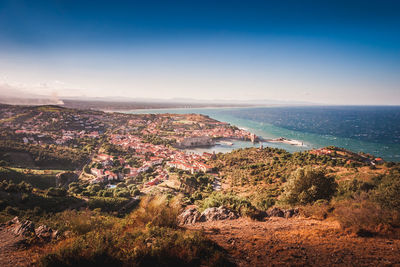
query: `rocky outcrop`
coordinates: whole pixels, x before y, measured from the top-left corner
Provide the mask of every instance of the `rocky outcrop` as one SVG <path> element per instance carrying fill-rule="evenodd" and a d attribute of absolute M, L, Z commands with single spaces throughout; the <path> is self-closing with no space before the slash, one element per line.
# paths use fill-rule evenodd
<path fill-rule="evenodd" d="M 13 231 L 15 235 L 26 237 L 33 237 L 35 234 L 34 223 L 30 221 L 24 221 L 26 222 L 16 224 Z"/>
<path fill-rule="evenodd" d="M 284 217 L 284 211 L 279 208 L 274 207 L 273 209 L 272 209 L 267 213 L 269 217 Z"/>
<path fill-rule="evenodd" d="M 287 218 L 295 217 L 299 216 L 299 209 L 297 208 L 293 209 L 288 209 L 284 211 L 284 217 Z"/>
<path fill-rule="evenodd" d="M 8 226 L 10 231 L 16 236 L 24 238 L 37 238 L 40 240 L 44 241 L 49 242 L 58 238 L 60 234 L 56 231 L 45 225 L 41 225 L 35 229 L 35 224 L 32 222 L 28 220 L 21 222 L 18 217 L 13 218 L 13 219 L 6 223 L 6 226 Z"/>
<path fill-rule="evenodd" d="M 183 213 L 179 215 L 178 220 L 180 224 L 193 224 L 197 222 L 215 221 L 220 220 L 228 220 L 237 219 L 239 216 L 234 212 L 222 206 L 217 208 L 215 207 L 209 208 L 205 210 L 201 214 L 197 209 L 197 208 L 192 206 L 192 207 L 187 208 Z"/>
<path fill-rule="evenodd" d="M 196 207 L 189 207 L 191 208 L 187 208 L 183 213 L 179 215 L 178 220 L 180 224 L 193 224 L 197 222 L 201 216 L 201 214 L 197 209 Z"/>
<path fill-rule="evenodd" d="M 182 213 L 178 217 L 178 222 L 183 225 L 189 224 L 193 224 L 199 222 L 203 222 L 223 220 L 231 220 L 239 218 L 239 215 L 235 212 L 227 208 L 223 207 L 216 207 L 208 208 L 201 213 L 198 210 L 196 206 L 190 206 Z M 299 209 L 295 208 L 291 209 L 283 209 L 275 207 L 266 212 L 261 211 L 255 214 L 252 218 L 253 219 L 261 221 L 268 217 L 276 217 L 289 218 L 299 216 Z"/>
<path fill-rule="evenodd" d="M 269 218 L 270 217 L 280 217 L 289 218 L 294 217 L 299 215 L 299 209 L 296 208 L 292 209 L 282 209 L 275 207 L 273 208 L 267 212 Z"/>
<path fill-rule="evenodd" d="M 55 240 L 59 237 L 59 233 L 57 230 L 53 230 L 53 229 L 45 225 L 42 225 L 35 229 L 35 233 L 38 238 L 44 241 L 49 242 L 53 240 Z"/>
<path fill-rule="evenodd" d="M 211 221 L 224 220 L 228 220 L 237 219 L 239 216 L 234 212 L 222 206 L 217 208 L 215 207 L 209 208 L 204 211 L 201 215 L 199 219 L 199 221 Z"/>

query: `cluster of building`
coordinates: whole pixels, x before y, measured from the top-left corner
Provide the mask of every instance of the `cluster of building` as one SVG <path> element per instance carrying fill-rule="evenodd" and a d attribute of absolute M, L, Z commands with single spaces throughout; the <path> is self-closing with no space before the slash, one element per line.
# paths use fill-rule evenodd
<path fill-rule="evenodd" d="M 133 179 L 139 175 L 146 172 L 151 168 L 154 179 L 144 184 L 149 186 L 155 185 L 168 178 L 167 168 L 175 168 L 193 173 L 200 172 L 211 172 L 213 168 L 205 163 L 215 155 L 208 153 L 198 154 L 185 152 L 176 148 L 210 145 L 214 145 L 214 140 L 219 138 L 249 140 L 255 141 L 255 135 L 245 130 L 230 126 L 229 124 L 217 121 L 201 115 L 187 114 L 162 114 L 158 115 L 144 115 L 140 117 L 129 119 L 124 125 L 120 125 L 114 133 L 109 135 L 109 142 L 120 147 L 129 152 L 130 156 L 141 164 L 132 166 L 120 158 L 118 159 L 123 167 L 124 172 L 120 174 L 115 174 L 103 172 L 96 169 L 91 171 L 95 176 L 95 181 L 105 180 L 112 181 L 116 177 L 121 180 L 126 179 Z M 175 148 L 161 144 L 153 144 L 144 138 L 148 135 L 153 135 L 166 140 L 174 139 L 177 143 Z M 106 169 L 112 158 L 102 155 L 98 155 L 96 160 L 103 160 L 102 164 Z"/>
<path fill-rule="evenodd" d="M 17 140 L 26 144 L 52 144 L 79 147 L 81 143 L 76 140 L 83 140 L 87 138 L 98 138 L 103 137 L 107 138 L 109 143 L 120 147 L 130 155 L 123 158 L 119 155 L 115 157 L 103 153 L 93 156 L 90 172 L 93 177 L 91 182 L 123 181 L 125 179 L 133 179 L 143 173 L 149 172 L 150 168 L 154 178 L 145 184 L 152 186 L 168 178 L 167 168 L 176 168 L 194 173 L 199 172 L 210 172 L 213 168 L 205 163 L 214 155 L 206 153 L 199 155 L 182 151 L 178 148 L 208 145 L 213 145 L 215 140 L 219 138 L 249 140 L 254 140 L 255 136 L 249 132 L 198 114 L 143 114 L 139 115 L 114 113 L 106 113 L 94 111 L 80 111 L 51 106 L 44 106 L 27 110 L 22 108 L 15 107 L 5 108 L 0 116 L 1 126 Z M 107 130 L 113 134 L 106 134 Z M 88 143 L 84 141 L 82 145 Z M 172 143 L 175 147 L 170 146 Z"/>
<path fill-rule="evenodd" d="M 4 113 L 1 120 L 2 124 L 2 128 L 10 132 L 15 140 L 20 141 L 26 144 L 45 144 L 68 145 L 73 140 L 79 138 L 97 138 L 105 132 L 106 127 L 103 115 L 97 115 L 81 113 L 63 112 L 57 109 L 58 112 L 52 112 L 51 107 L 49 111 L 43 106 L 44 111 L 39 111 L 40 107 L 36 110 L 30 110 L 31 114 L 25 113 L 16 107 L 12 107 Z"/>
<path fill-rule="evenodd" d="M 156 145 L 144 142 L 139 136 L 128 134 L 111 134 L 109 142 L 114 145 L 117 145 L 130 152 L 130 156 L 140 162 L 140 167 L 133 167 L 121 157 L 116 158 L 106 154 L 98 154 L 94 160 L 102 165 L 103 169 L 92 168 L 91 173 L 96 177 L 90 182 L 95 183 L 109 181 L 129 179 L 134 178 L 141 174 L 146 172 L 151 168 L 155 176 L 153 179 L 144 184 L 150 186 L 155 185 L 169 178 L 166 168 L 172 167 L 193 173 L 198 172 L 209 172 L 213 168 L 205 163 L 208 160 L 214 155 L 206 152 L 201 155 L 192 153 L 186 153 L 183 151 L 162 145 Z M 114 160 L 119 161 L 124 170 L 124 173 L 113 173 L 108 170 L 112 168 Z"/>
<path fill-rule="evenodd" d="M 326 148 L 321 148 L 319 149 L 315 149 L 308 152 L 311 154 L 313 154 L 318 156 L 325 155 L 331 155 L 333 152 L 333 150 Z"/>

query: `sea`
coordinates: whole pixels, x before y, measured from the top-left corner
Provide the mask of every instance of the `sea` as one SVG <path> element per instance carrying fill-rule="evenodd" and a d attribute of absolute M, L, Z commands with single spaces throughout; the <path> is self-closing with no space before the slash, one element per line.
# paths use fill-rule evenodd
<path fill-rule="evenodd" d="M 129 110 L 124 113 L 139 114 L 152 113 L 156 114 L 163 113 L 174 113 L 178 114 L 197 113 L 203 114 L 220 121 L 227 122 L 240 128 L 248 130 L 265 139 L 283 137 L 303 142 L 303 146 L 295 146 L 291 144 L 263 142 L 264 147 L 282 148 L 290 152 L 303 151 L 332 145 L 356 152 L 365 152 L 388 161 L 400 162 L 400 106 L 292 106 L 290 107 L 263 107 L 241 108 L 195 108 L 161 109 Z M 259 147 L 260 143 L 254 143 L 243 141 L 234 141 L 230 144 L 218 142 L 214 147 L 189 149 L 193 152 L 228 152 L 234 149 L 248 147 Z"/>

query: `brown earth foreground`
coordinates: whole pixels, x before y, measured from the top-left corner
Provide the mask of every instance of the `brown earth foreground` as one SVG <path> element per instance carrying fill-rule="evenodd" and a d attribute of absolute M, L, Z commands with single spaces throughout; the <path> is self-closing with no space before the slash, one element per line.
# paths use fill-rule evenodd
<path fill-rule="evenodd" d="M 323 221 L 301 218 L 292 218 L 288 219 L 277 217 L 270 217 L 265 223 L 243 218 L 237 219 L 198 223 L 186 226 L 187 229 L 204 231 L 207 236 L 225 249 L 230 256 L 232 261 L 239 266 L 400 266 L 400 239 L 380 238 L 381 237 L 365 238 L 343 232 L 337 222 L 327 220 Z M 31 265 L 32 251 L 18 248 L 17 244 L 20 240 L 12 234 L 8 228 L 2 228 L 0 232 L 0 266 L 24 266 Z"/>
<path fill-rule="evenodd" d="M 12 232 L 12 228 L 8 227 L 1 227 L 0 232 L 0 266 L 5 267 L 11 266 L 15 267 L 16 266 L 27 266 L 31 265 L 31 258 L 28 251 L 23 248 L 20 244 L 22 238 L 14 235 Z"/>
<path fill-rule="evenodd" d="M 203 230 L 207 236 L 224 248 L 238 266 L 400 266 L 400 240 L 396 239 L 373 237 L 375 238 L 365 238 L 343 232 L 339 227 L 338 223 L 333 221 L 323 221 L 301 218 L 294 218 L 288 219 L 273 217 L 264 222 L 259 222 L 242 218 L 234 220 L 229 220 L 199 223 L 187 226 L 188 229 Z"/>

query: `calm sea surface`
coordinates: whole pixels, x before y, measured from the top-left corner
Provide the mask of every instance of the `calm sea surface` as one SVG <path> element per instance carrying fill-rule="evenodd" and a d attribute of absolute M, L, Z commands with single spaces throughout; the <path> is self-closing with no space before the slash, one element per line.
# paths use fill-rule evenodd
<path fill-rule="evenodd" d="M 224 121 L 250 131 L 265 138 L 284 137 L 301 141 L 305 144 L 301 147 L 277 143 L 263 143 L 264 146 L 283 148 L 291 152 L 305 150 L 332 145 L 345 148 L 357 152 L 366 152 L 383 158 L 388 161 L 400 161 L 400 106 L 393 107 L 373 106 L 329 106 L 327 107 L 273 107 L 251 108 L 214 108 L 192 109 L 154 109 L 126 111 L 126 113 L 176 113 L 180 114 L 197 113 L 207 115 L 220 121 Z M 242 147 L 259 146 L 259 144 L 237 141 L 231 146 L 221 143 L 211 148 L 193 150 L 200 152 L 206 151 L 225 152 Z"/>

